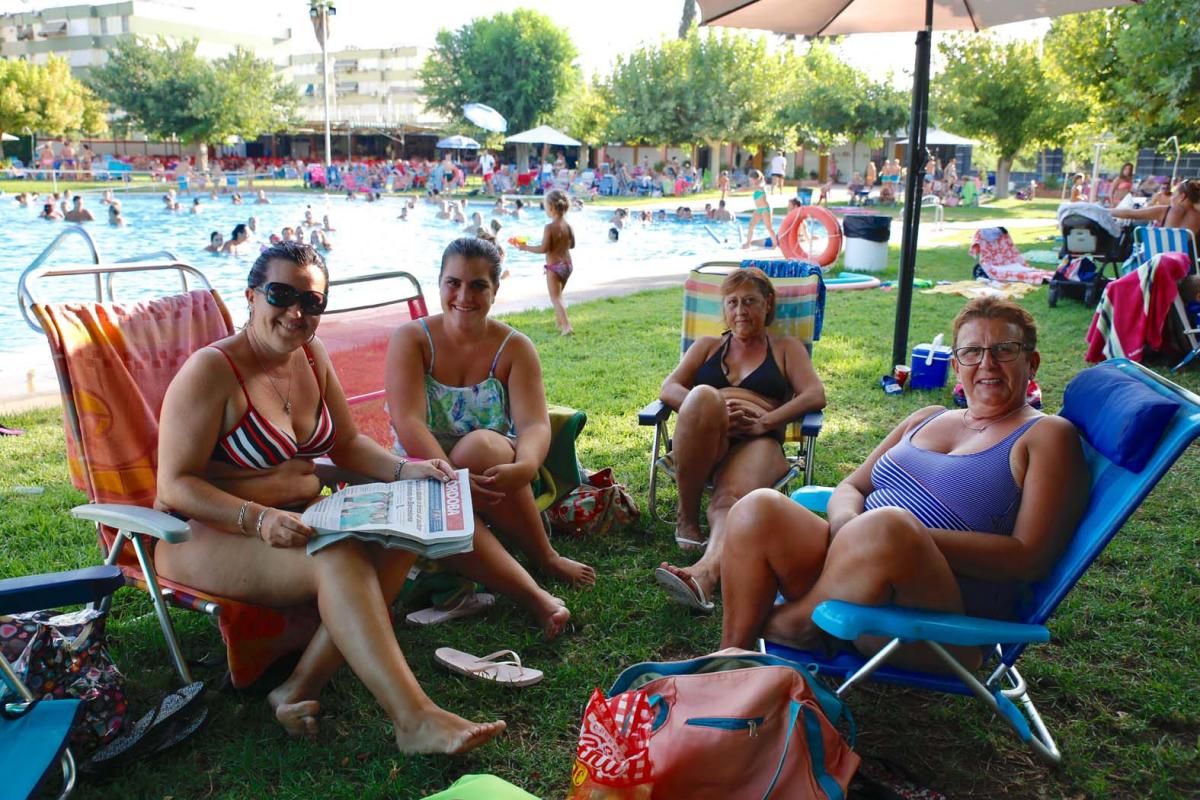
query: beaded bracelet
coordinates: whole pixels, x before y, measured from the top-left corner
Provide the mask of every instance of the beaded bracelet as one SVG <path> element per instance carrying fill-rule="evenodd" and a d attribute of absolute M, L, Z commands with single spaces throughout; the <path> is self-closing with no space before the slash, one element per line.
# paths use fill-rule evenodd
<path fill-rule="evenodd" d="M 401 475 L 404 468 L 408 464 L 408 459 L 400 456 L 399 462 L 394 471 L 393 476 L 393 481 L 398 481 L 401 479 Z"/>
<path fill-rule="evenodd" d="M 255 528 L 255 534 L 258 538 L 262 539 L 262 525 L 266 514 L 268 510 L 265 506 L 258 516 Z"/>
<path fill-rule="evenodd" d="M 246 512 L 252 501 L 245 501 L 241 506 L 238 512 L 237 519 L 237 526 L 240 533 L 245 533 L 244 523 Z"/>

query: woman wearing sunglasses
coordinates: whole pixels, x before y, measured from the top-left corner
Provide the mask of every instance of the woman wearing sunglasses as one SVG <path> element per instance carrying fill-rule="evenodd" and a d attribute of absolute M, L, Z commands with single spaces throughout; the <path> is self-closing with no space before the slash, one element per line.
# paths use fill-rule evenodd
<path fill-rule="evenodd" d="M 415 478 L 449 478 L 453 473 L 447 461 L 406 462 L 357 432 L 328 354 L 315 334 L 327 300 L 328 272 L 318 252 L 303 243 L 284 243 L 266 248 L 251 268 L 245 295 L 250 317 L 242 330 L 194 353 L 168 387 L 161 411 L 157 504 L 191 521 L 190 541 L 156 549 L 155 564 L 161 575 L 204 591 L 260 605 L 283 607 L 316 602 L 323 622 L 290 677 L 268 695 L 270 707 L 289 734 L 312 736 L 316 731 L 320 691 L 344 662 L 352 668 L 392 718 L 400 751 L 454 753 L 468 751 L 501 733 L 504 722 L 473 723 L 437 707 L 417 683 L 396 640 L 388 609 L 402 587 L 415 555 L 353 541 L 341 542 L 309 557 L 304 546 L 313 533 L 298 515 L 320 493 L 312 459 L 327 454 L 338 466 L 380 481 Z"/>
<path fill-rule="evenodd" d="M 1077 432 L 1065 418 L 1044 415 L 1026 404 L 1026 390 L 1040 363 L 1035 322 L 1026 310 L 1008 300 L 986 297 L 970 301 L 954 320 L 954 367 L 969 403 L 963 412 L 931 405 L 914 413 L 893 430 L 835 490 L 822 519 L 777 492 L 759 489 L 732 506 L 726 525 L 727 549 L 739 555 L 722 562 L 724 610 L 722 646 L 749 647 L 758 636 L 803 647 L 829 645 L 811 619 L 812 610 L 824 600 L 837 599 L 868 605 L 894 605 L 1004 619 L 1014 617 L 1027 584 L 1043 578 L 1052 567 L 1088 503 L 1088 475 Z M 914 668 L 932 668 L 941 662 L 919 646 L 900 648 L 899 661 Z M 972 670 L 982 662 L 980 648 L 949 648 L 957 658 Z M 873 655 L 885 642 L 864 636 L 850 646 Z M 786 601 L 775 606 L 777 591 Z"/>

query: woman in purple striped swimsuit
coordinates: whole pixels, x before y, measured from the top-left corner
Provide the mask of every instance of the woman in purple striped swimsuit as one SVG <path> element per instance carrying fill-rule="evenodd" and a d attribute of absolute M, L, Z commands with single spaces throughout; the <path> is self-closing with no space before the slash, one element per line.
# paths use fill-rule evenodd
<path fill-rule="evenodd" d="M 1026 585 L 1043 577 L 1053 565 L 1087 504 L 1088 475 L 1077 433 L 1065 418 L 1043 415 L 1026 404 L 1026 390 L 1039 365 L 1036 324 L 1027 311 L 1010 301 L 987 297 L 970 301 L 954 320 L 954 368 L 968 398 L 968 409 L 960 412 L 931 405 L 910 415 L 835 489 L 824 520 L 774 491 L 757 490 L 734 505 L 726 522 L 727 549 L 739 557 L 723 560 L 721 576 L 724 600 L 722 647 L 748 647 L 758 636 L 802 646 L 818 645 L 822 635 L 810 619 L 813 608 L 827 598 L 872 605 L 886 604 L 1007 619 L 1016 615 Z M 907 667 L 931 668 L 939 662 L 919 644 L 900 651 Z M 980 664 L 979 648 L 949 648 L 970 669 Z M 885 642 L 864 637 L 854 645 L 868 655 Z M 787 602 L 775 607 L 777 591 Z"/>

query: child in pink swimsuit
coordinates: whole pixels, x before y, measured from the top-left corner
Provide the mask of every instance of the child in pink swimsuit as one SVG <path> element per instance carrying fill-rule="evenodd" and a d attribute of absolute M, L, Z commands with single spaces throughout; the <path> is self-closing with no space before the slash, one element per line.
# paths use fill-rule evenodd
<path fill-rule="evenodd" d="M 573 271 L 570 251 L 575 245 L 573 231 L 565 219 L 570 204 L 566 194 L 560 190 L 551 190 L 545 196 L 543 205 L 551 221 L 545 226 L 542 242 L 538 245 L 523 244 L 516 240 L 510 240 L 521 251 L 536 253 L 545 253 L 546 259 L 545 270 L 547 285 L 560 333 L 565 336 L 573 333 L 562 298 L 562 292 Z"/>

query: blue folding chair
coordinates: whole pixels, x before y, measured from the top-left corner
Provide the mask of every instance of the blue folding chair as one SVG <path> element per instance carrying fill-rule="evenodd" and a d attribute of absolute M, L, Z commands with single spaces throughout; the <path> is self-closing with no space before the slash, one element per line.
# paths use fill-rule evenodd
<path fill-rule="evenodd" d="M 76 778 L 75 762 L 67 743 L 73 727 L 82 710 L 82 702 L 75 699 L 61 699 L 38 701 L 5 658 L 0 654 L 0 699 L 4 712 L 0 717 L 0 775 L 4 776 L 3 797 L 26 798 L 37 793 L 56 763 L 60 764 L 63 778 L 63 787 L 58 796 L 63 799 L 73 791 Z M 65 572 L 0 580 L 0 614 L 11 614 L 44 609 L 56 606 L 100 602 L 125 584 L 123 575 L 117 566 L 100 566 Z"/>
<path fill-rule="evenodd" d="M 1194 235 L 1189 228 L 1165 228 L 1143 225 L 1135 229 L 1135 239 L 1134 252 L 1122 268 L 1123 274 L 1150 260 L 1156 255 L 1167 252 L 1179 252 L 1186 253 L 1192 263 L 1191 275 L 1197 273 L 1197 248 Z"/>
<path fill-rule="evenodd" d="M 852 641 L 863 635 L 882 636 L 891 641 L 870 659 L 855 652 L 840 652 L 830 657 L 769 642 L 761 644 L 765 652 L 799 662 L 816 664 L 821 674 L 844 679 L 836 691 L 839 696 L 867 677 L 908 687 L 979 697 L 1008 724 L 1019 737 L 1049 763 L 1058 763 L 1062 757 L 1027 691 L 1026 683 L 1014 665 L 1029 643 L 1049 641 L 1047 621 L 1071 589 L 1176 460 L 1200 434 L 1200 397 L 1133 362 L 1118 358 L 1086 371 L 1109 370 L 1131 377 L 1179 406 L 1144 466 L 1134 473 L 1097 451 L 1092 444 L 1114 422 L 1101 408 L 1080 421 L 1084 454 L 1092 477 L 1088 508 L 1056 566 L 1044 580 L 1030 587 L 1032 594 L 1018 623 L 901 608 L 864 606 L 841 601 L 827 601 L 815 608 L 812 619 L 821 629 L 840 639 Z M 934 674 L 886 666 L 888 658 L 900 645 L 923 641 L 940 657 L 952 674 Z M 982 681 L 956 661 L 941 645 L 996 647 L 994 657 L 983 666 L 992 672 Z M 794 500 L 821 514 L 833 490 L 823 487 L 804 487 L 791 494 Z"/>

